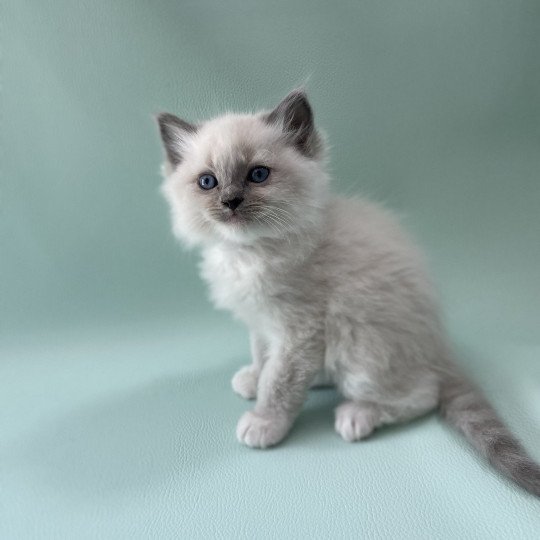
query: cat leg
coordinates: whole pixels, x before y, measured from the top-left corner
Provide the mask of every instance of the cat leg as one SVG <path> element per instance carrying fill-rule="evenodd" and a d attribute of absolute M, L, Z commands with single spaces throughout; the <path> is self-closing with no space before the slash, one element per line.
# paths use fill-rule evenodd
<path fill-rule="evenodd" d="M 438 391 L 434 388 L 432 392 L 427 392 L 417 401 L 405 400 L 401 403 L 395 402 L 390 405 L 363 401 L 349 400 L 344 402 L 335 409 L 335 430 L 346 442 L 353 442 L 366 438 L 371 435 L 376 428 L 382 425 L 408 421 L 423 415 L 434 409 L 438 402 Z"/>
<path fill-rule="evenodd" d="M 285 437 L 292 425 L 305 399 L 308 387 L 323 364 L 325 347 L 321 332 L 298 332 L 284 337 L 282 345 L 271 351 L 259 378 L 257 402 L 253 410 L 245 413 L 239 420 L 236 433 L 239 441 L 249 447 L 263 448 L 277 444 Z"/>
<path fill-rule="evenodd" d="M 375 405 L 364 402 L 345 401 L 335 409 L 335 430 L 346 442 L 353 442 L 368 437 L 380 423 L 380 415 Z"/>
<path fill-rule="evenodd" d="M 250 336 L 250 344 L 252 363 L 239 369 L 233 377 L 231 383 L 234 392 L 238 394 L 245 399 L 254 399 L 257 394 L 257 387 L 259 376 L 267 356 L 267 345 L 264 339 L 259 336 L 255 333 L 251 331 Z"/>

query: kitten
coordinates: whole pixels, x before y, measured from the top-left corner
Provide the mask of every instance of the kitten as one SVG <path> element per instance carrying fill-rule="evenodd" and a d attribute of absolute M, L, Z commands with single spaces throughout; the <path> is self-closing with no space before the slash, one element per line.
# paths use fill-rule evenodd
<path fill-rule="evenodd" d="M 288 434 L 312 384 L 333 383 L 346 400 L 336 409 L 335 429 L 347 442 L 367 438 L 378 426 L 410 420 L 439 406 L 443 416 L 469 439 L 491 464 L 531 493 L 540 496 L 540 468 L 528 456 L 481 395 L 455 368 L 439 317 L 432 289 L 420 254 L 389 212 L 367 201 L 329 195 L 324 139 L 315 127 L 312 110 L 303 90 L 294 90 L 273 111 L 247 115 L 227 114 L 196 126 L 165 112 L 157 117 L 166 154 L 162 191 L 170 204 L 174 233 L 188 244 L 202 247 L 202 276 L 207 280 L 215 306 L 231 310 L 250 329 L 252 364 L 239 370 L 232 380 L 233 389 L 244 398 L 257 400 L 254 408 L 240 418 L 236 432 L 239 442 L 261 449 L 278 443 Z"/>

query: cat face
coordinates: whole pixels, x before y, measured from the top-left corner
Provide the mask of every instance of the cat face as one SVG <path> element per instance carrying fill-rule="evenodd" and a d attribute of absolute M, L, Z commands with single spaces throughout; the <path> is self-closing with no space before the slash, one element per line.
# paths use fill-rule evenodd
<path fill-rule="evenodd" d="M 273 111 L 249 115 L 228 114 L 195 126 L 167 113 L 160 115 L 158 120 L 167 158 L 165 166 L 165 180 L 162 190 L 171 207 L 174 232 L 188 244 L 194 244 L 224 240 L 249 243 L 265 237 L 275 238 L 300 233 L 315 224 L 318 209 L 325 197 L 327 178 L 322 165 L 323 143 L 315 128 L 311 108 L 303 91 L 293 91 Z"/>

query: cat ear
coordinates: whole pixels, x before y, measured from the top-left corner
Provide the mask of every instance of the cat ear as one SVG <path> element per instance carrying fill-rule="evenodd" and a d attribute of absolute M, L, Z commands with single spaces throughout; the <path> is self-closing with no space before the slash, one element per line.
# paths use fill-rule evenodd
<path fill-rule="evenodd" d="M 182 160 L 183 149 L 185 145 L 186 138 L 197 131 L 197 127 L 185 121 L 170 113 L 160 113 L 156 118 L 159 125 L 162 140 L 169 162 L 174 166 L 178 165 Z"/>
<path fill-rule="evenodd" d="M 288 136 L 297 149 L 304 154 L 310 157 L 315 157 L 321 149 L 321 142 L 314 125 L 314 120 L 313 113 L 306 94 L 303 89 L 296 89 L 291 92 L 279 103 L 275 109 L 265 115 L 265 120 L 270 123 L 279 125 Z"/>

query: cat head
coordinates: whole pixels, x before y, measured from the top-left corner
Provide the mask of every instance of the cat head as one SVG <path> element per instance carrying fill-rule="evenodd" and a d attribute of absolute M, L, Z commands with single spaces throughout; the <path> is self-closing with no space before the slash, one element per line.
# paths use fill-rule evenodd
<path fill-rule="evenodd" d="M 324 170 L 324 141 L 315 127 L 312 110 L 304 90 L 295 90 L 285 97 L 274 110 L 252 114 L 229 114 L 195 125 L 168 113 L 160 114 L 157 119 L 166 156 L 162 191 L 171 206 L 174 233 L 189 245 L 219 241 L 252 243 L 262 238 L 279 238 L 302 234 L 317 225 L 320 206 L 324 203 L 327 190 L 327 176 Z"/>

